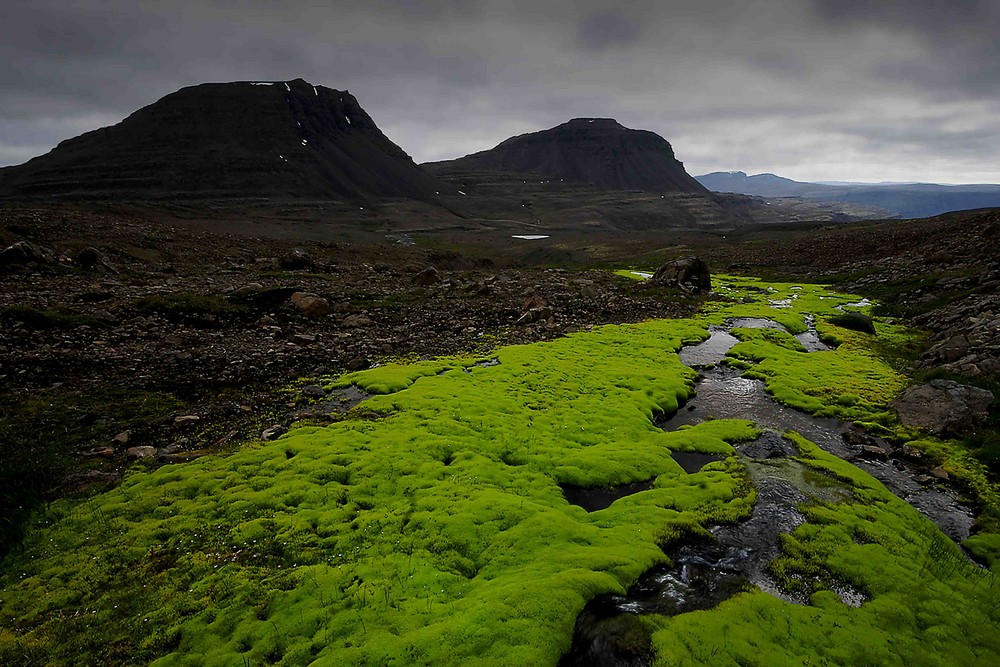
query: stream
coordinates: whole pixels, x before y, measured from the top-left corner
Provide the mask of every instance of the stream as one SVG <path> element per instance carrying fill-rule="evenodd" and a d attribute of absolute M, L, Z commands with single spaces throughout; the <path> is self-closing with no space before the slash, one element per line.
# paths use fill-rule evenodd
<path fill-rule="evenodd" d="M 684 544 L 669 553 L 672 565 L 659 565 L 642 574 L 624 595 L 602 594 L 591 600 L 577 618 L 572 645 L 559 662 L 560 667 L 580 665 L 641 666 L 653 663 L 650 632 L 640 619 L 643 614 L 674 615 L 713 607 L 741 591 L 757 588 L 796 605 L 807 602 L 782 591 L 767 573 L 767 566 L 780 552 L 779 534 L 791 532 L 805 520 L 796 507 L 809 500 L 842 501 L 852 498 L 852 488 L 831 477 L 794 461 L 798 449 L 780 434 L 792 429 L 827 451 L 868 472 L 895 494 L 929 517 L 947 535 L 958 542 L 968 537 L 974 517 L 950 488 L 928 486 L 923 471 L 900 459 L 870 460 L 844 441 L 845 423 L 833 418 L 818 418 L 780 404 L 766 394 L 763 381 L 741 377 L 740 372 L 723 364 L 727 353 L 739 340 L 729 332 L 735 328 L 785 328 L 769 319 L 735 318 L 709 330 L 710 337 L 700 344 L 683 347 L 679 354 L 682 363 L 699 371 L 695 396 L 674 414 L 657 416 L 656 425 L 667 431 L 713 419 L 750 419 L 764 432 L 758 440 L 736 446 L 758 495 L 751 517 L 736 525 L 710 528 L 714 539 Z M 594 512 L 609 506 L 615 499 L 648 488 L 648 482 L 606 489 L 564 489 L 567 500 Z M 818 337 L 812 317 L 808 317 L 808 331 L 795 336 L 808 353 L 831 350 Z M 695 472 L 717 456 L 677 452 L 672 455 L 687 473 Z M 866 600 L 860 591 L 844 588 L 834 591 L 846 605 L 859 606 Z"/>

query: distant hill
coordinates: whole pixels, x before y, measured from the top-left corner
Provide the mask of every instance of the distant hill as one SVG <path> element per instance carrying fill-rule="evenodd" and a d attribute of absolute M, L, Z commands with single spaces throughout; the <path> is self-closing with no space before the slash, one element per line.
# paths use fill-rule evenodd
<path fill-rule="evenodd" d="M 490 171 L 528 173 L 575 183 L 586 183 L 608 190 L 639 190 L 657 193 L 672 192 L 706 193 L 706 189 L 686 172 L 682 163 L 675 158 L 671 145 L 663 138 L 652 132 L 625 128 L 613 119 L 599 118 L 576 118 L 551 129 L 517 136 L 505 140 L 494 148 L 453 160 L 425 165 L 434 171 L 466 171 L 473 172 Z"/>
<path fill-rule="evenodd" d="M 765 197 L 798 197 L 814 201 L 838 202 L 879 207 L 905 218 L 922 218 L 952 211 L 1000 207 L 1000 185 L 945 185 L 921 183 L 839 184 L 827 184 L 800 182 L 767 173 L 750 176 L 740 171 L 716 172 L 694 177 L 711 191 L 744 194 Z"/>
<path fill-rule="evenodd" d="M 95 130 L 60 143 L 55 149 L 24 164 L 0 170 L 0 195 L 11 197 L 65 197 L 139 199 L 279 197 L 355 200 L 390 198 L 435 199 L 439 184 L 384 134 L 351 94 L 298 80 L 284 82 L 207 83 L 181 89 L 136 112 L 114 126 Z"/>

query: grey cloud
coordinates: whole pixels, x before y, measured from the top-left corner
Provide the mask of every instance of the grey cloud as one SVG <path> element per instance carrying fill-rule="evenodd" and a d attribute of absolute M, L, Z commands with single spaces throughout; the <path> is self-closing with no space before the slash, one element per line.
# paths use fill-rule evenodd
<path fill-rule="evenodd" d="M 611 48 L 626 47 L 636 42 L 640 35 L 640 30 L 638 25 L 617 11 L 613 10 L 601 10 L 590 14 L 580 22 L 577 33 L 577 41 L 586 50 L 601 52 Z"/>
<path fill-rule="evenodd" d="M 97 125 L 112 123 L 182 86 L 208 81 L 304 78 L 318 84 L 352 91 L 386 133 L 419 161 L 448 158 L 492 146 L 511 135 L 550 127 L 575 116 L 611 116 L 631 127 L 650 129 L 664 135 L 693 172 L 730 168 L 798 171 L 787 176 L 848 180 L 864 169 L 887 171 L 880 180 L 945 177 L 915 170 L 932 161 L 940 172 L 966 170 L 973 159 L 991 165 L 998 148 L 990 105 L 1000 103 L 1000 49 L 990 33 L 1000 3 L 862 2 L 779 0 L 739 3 L 705 0 L 609 2 L 605 0 L 513 0 L 501 4 L 475 0 L 237 2 L 230 0 L 168 3 L 151 0 L 12 1 L 0 26 L 0 165 L 23 161 L 27 147 L 49 146 Z"/>

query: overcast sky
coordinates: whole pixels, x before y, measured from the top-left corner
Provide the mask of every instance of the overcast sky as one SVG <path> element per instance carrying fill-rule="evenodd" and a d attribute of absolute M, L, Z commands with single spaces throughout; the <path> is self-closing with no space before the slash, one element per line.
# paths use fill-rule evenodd
<path fill-rule="evenodd" d="M 436 0 L 428 3 L 396 0 L 294 1 L 4 0 L 0 14 L 0 165 L 18 164 L 81 132 L 118 122 L 133 111 L 181 87 L 208 81 L 305 79 L 313 83 L 351 91 L 388 136 L 419 162 L 452 158 L 491 147 L 509 136 L 549 128 L 574 117 L 613 117 L 626 126 L 651 130 L 666 138 L 692 175 L 719 170 L 775 173 L 800 180 L 1000 182 L 1000 0 L 650 0 L 606 2 Z"/>

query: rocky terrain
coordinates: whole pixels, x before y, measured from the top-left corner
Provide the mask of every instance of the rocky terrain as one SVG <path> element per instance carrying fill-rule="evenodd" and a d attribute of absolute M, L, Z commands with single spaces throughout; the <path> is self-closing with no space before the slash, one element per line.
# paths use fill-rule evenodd
<path fill-rule="evenodd" d="M 316 380 L 400 358 L 414 359 L 459 352 L 485 353 L 498 345 L 543 340 L 595 325 L 689 314 L 705 296 L 667 286 L 635 283 L 602 268 L 640 264 L 654 269 L 671 257 L 698 253 L 712 270 L 829 281 L 882 301 L 881 312 L 922 326 L 930 333 L 916 359 L 917 373 L 971 380 L 995 389 L 1000 332 L 997 264 L 1000 216 L 996 211 L 796 231 L 756 232 L 748 241 L 709 235 L 573 236 L 545 245 L 458 232 L 422 243 L 420 233 L 314 240 L 229 234 L 221 220 L 195 223 L 154 210 L 71 205 L 5 208 L 0 221 L 0 365 L 5 505 L 16 518 L 37 499 L 112 483 L 138 458 L 157 465 L 221 450 L 281 429 L 296 419 L 338 420 L 342 396 L 327 396 Z"/>
<path fill-rule="evenodd" d="M 993 209 L 947 214 L 933 218 L 825 228 L 808 232 L 775 236 L 734 245 L 719 245 L 711 251 L 717 265 L 728 265 L 731 269 L 781 274 L 833 281 L 843 288 L 880 300 L 879 314 L 902 317 L 930 333 L 918 364 L 922 368 L 995 381 L 1000 378 L 1000 267 L 1000 212 Z"/>
<path fill-rule="evenodd" d="M 364 368 L 391 359 L 489 350 L 501 344 L 542 340 L 599 324 L 675 316 L 692 311 L 697 299 L 675 290 L 652 287 L 637 290 L 634 282 L 604 271 L 510 266 L 445 250 L 427 250 L 390 242 L 310 242 L 244 237 L 197 231 L 144 216 L 71 208 L 7 208 L 0 219 L 0 398 L 7 416 L 1 421 L 4 507 L 26 507 L 33 497 L 78 490 L 115 480 L 133 459 L 182 460 L 227 447 L 302 417 L 330 420 L 338 410 L 309 407 L 324 395 L 310 378 Z"/>

